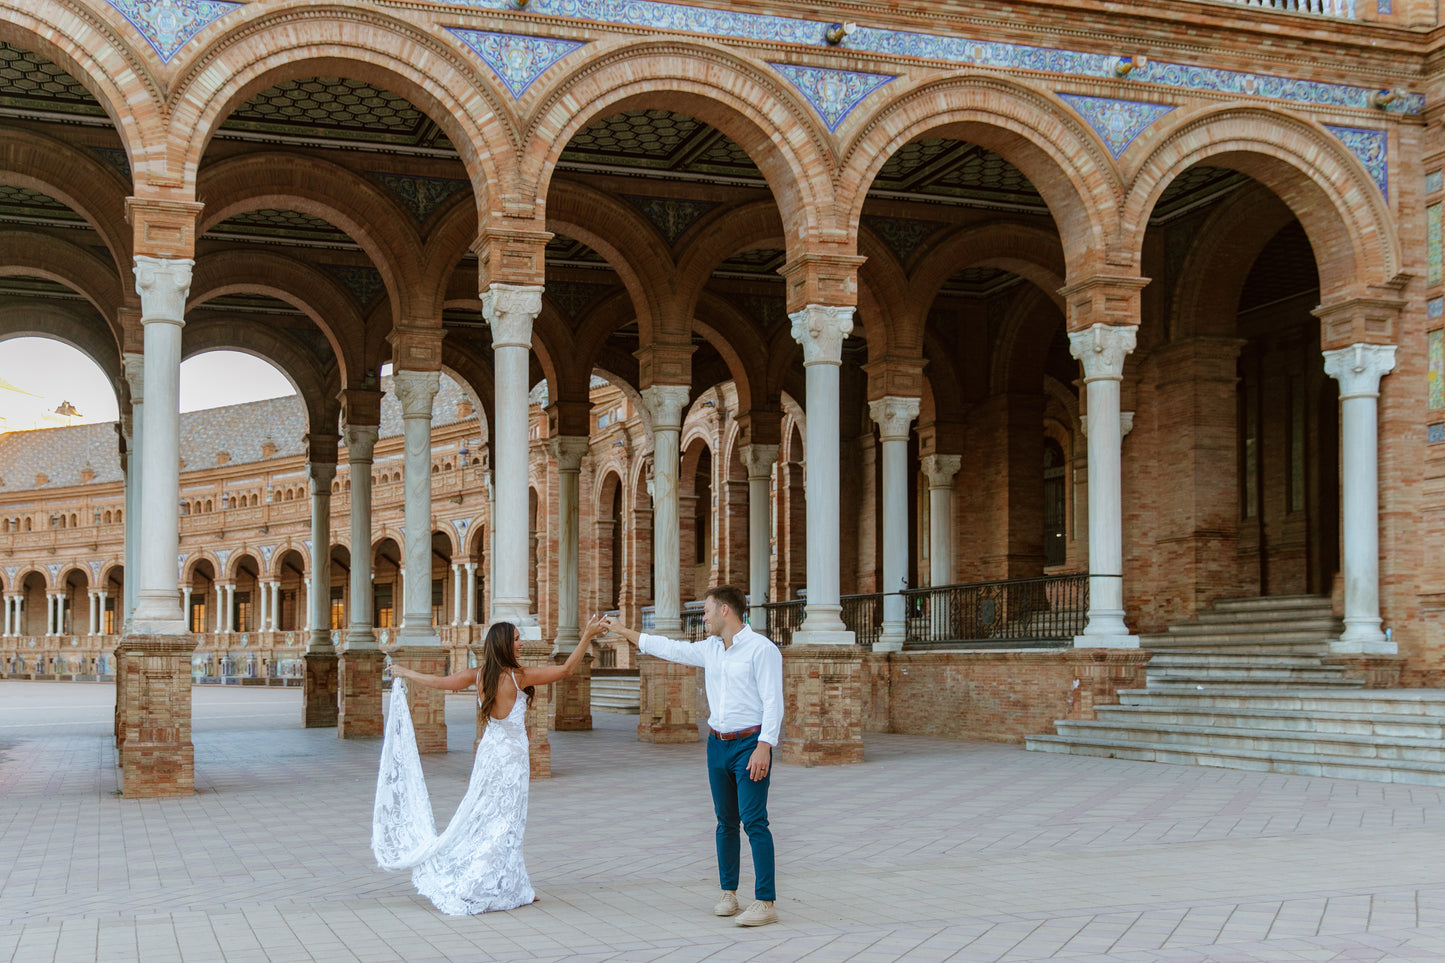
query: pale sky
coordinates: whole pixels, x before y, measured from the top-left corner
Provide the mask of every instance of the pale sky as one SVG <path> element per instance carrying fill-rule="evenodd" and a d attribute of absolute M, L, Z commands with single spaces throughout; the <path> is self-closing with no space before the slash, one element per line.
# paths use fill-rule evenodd
<path fill-rule="evenodd" d="M 113 422 L 118 416 L 117 399 L 99 367 L 80 351 L 61 342 L 44 338 L 26 337 L 0 342 L 0 379 L 40 398 L 25 399 L 8 392 L 0 392 L 0 404 L 11 405 L 11 411 L 0 411 L 0 418 L 8 419 L 15 428 L 25 427 L 32 419 L 23 408 L 28 406 L 51 413 L 66 400 L 82 414 L 73 423 Z M 191 411 L 295 394 L 291 383 L 272 365 L 251 355 L 229 351 L 219 351 L 193 356 L 182 363 L 180 369 L 180 410 Z"/>

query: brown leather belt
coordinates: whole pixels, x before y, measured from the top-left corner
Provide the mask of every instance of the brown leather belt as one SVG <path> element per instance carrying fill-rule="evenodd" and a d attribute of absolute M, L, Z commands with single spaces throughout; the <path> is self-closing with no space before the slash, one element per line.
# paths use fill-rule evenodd
<path fill-rule="evenodd" d="M 725 733 L 710 728 L 711 734 L 718 739 L 726 741 L 731 741 L 740 739 L 760 733 L 761 729 L 760 725 Z"/>

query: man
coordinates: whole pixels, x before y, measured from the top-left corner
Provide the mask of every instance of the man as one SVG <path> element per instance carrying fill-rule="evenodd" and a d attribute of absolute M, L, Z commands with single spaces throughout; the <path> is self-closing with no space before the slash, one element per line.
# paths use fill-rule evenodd
<path fill-rule="evenodd" d="M 722 894 L 713 911 L 720 916 L 736 916 L 739 925 L 754 926 L 776 923 L 773 843 L 767 816 L 767 800 L 773 749 L 778 744 L 783 711 L 782 658 L 777 646 L 742 622 L 747 600 L 736 586 L 717 586 L 705 592 L 704 615 L 708 638 L 696 644 L 643 634 L 616 624 L 611 629 L 644 653 L 678 663 L 703 667 L 710 713 L 707 752 L 709 780 L 716 817 L 716 848 Z M 755 902 L 740 914 L 736 895 L 740 859 L 739 820 L 748 834 L 755 874 Z"/>

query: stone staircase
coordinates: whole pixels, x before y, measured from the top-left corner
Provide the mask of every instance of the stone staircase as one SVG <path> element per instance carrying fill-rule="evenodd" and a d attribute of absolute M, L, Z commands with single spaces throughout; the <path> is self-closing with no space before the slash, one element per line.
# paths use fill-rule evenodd
<path fill-rule="evenodd" d="M 1055 734 L 1026 737 L 1026 749 L 1117 758 L 1445 787 L 1445 689 L 1365 689 L 1361 681 L 1344 678 L 1344 668 L 1327 661 L 1329 641 L 1342 630 L 1326 599 L 1308 597 L 1220 600 L 1193 622 L 1172 626 L 1167 634 L 1142 637 L 1141 644 L 1155 653 L 1147 668 L 1145 689 L 1120 691 L 1120 705 L 1096 707 L 1096 721 L 1057 721 Z"/>
<path fill-rule="evenodd" d="M 639 699 L 639 676 L 635 673 L 628 675 L 593 675 L 590 681 L 591 691 L 591 708 L 595 711 L 602 711 L 626 714 L 638 714 L 640 710 Z"/>

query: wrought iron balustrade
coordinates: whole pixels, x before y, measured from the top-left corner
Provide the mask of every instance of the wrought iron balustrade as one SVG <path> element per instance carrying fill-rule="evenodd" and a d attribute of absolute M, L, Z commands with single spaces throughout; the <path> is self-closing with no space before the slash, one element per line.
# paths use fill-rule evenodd
<path fill-rule="evenodd" d="M 804 617 L 806 600 L 801 598 L 787 601 L 751 605 L 750 610 L 762 610 L 765 616 L 765 626 L 759 630 L 780 647 L 790 644 L 795 630 L 801 626 Z M 757 627 L 761 620 L 752 622 Z"/>
<path fill-rule="evenodd" d="M 1085 627 L 1088 604 L 1088 573 L 1073 574 L 905 590 L 905 648 L 914 649 L 949 647 L 1048 647 L 1068 645 Z"/>

